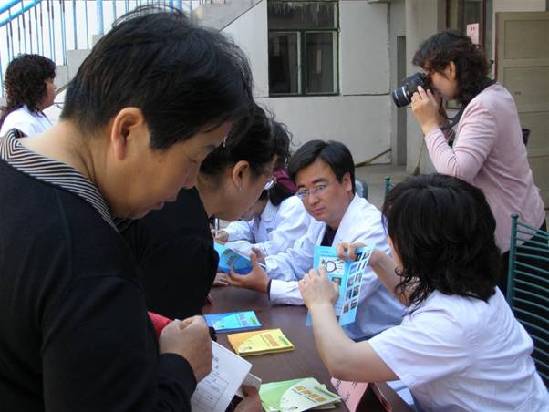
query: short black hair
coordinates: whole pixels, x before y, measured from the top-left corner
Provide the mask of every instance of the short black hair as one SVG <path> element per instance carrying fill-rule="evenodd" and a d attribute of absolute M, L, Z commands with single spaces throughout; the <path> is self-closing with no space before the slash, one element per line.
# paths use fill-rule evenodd
<path fill-rule="evenodd" d="M 456 67 L 456 77 L 459 88 L 458 93 L 458 100 L 465 106 L 488 85 L 492 82 L 488 77 L 490 66 L 484 53 L 478 46 L 473 44 L 470 37 L 453 30 L 447 30 L 431 36 L 420 45 L 413 58 L 412 63 L 417 66 L 424 68 L 428 67 L 437 72 L 441 72 L 453 61 Z"/>
<path fill-rule="evenodd" d="M 47 93 L 46 80 L 55 78 L 56 74 L 56 64 L 50 59 L 43 56 L 32 54 L 24 54 L 16 57 L 9 63 L 6 69 L 5 76 L 4 85 L 6 104 L 2 109 L 2 115 L 0 118 L 0 127 L 8 114 L 24 106 L 31 112 L 35 113 L 41 110 L 39 107 Z"/>
<path fill-rule="evenodd" d="M 480 299 L 486 302 L 494 293 L 500 271 L 501 254 L 495 242 L 494 234 L 496 223 L 490 207 L 481 190 L 462 180 L 451 176 L 436 174 L 411 177 L 395 186 L 387 195 L 382 210 L 387 231 L 402 264 L 401 270 L 397 272 L 401 277 L 401 281 L 397 287 L 397 293 L 403 293 L 410 290 L 409 303 L 415 307 L 427 299 L 430 294 L 436 290 L 444 294 L 452 294 Z"/>
<path fill-rule="evenodd" d="M 142 6 L 118 19 L 109 33 L 102 37 L 79 68 L 77 75 L 70 81 L 61 118 L 75 120 L 84 131 L 92 132 L 106 125 L 123 107 L 137 107 L 141 110 L 151 132 L 151 148 L 164 149 L 179 141 L 190 138 L 201 130 L 218 126 L 229 120 L 235 121 L 249 115 L 253 101 L 251 72 L 247 60 L 240 49 L 219 32 L 195 25 L 180 11 L 172 7 Z"/>
<path fill-rule="evenodd" d="M 300 147 L 292 156 L 289 161 L 288 170 L 290 178 L 295 181 L 297 173 L 301 170 L 307 167 L 313 163 L 318 159 L 320 159 L 327 163 L 336 176 L 338 181 L 341 182 L 346 173 L 349 173 L 352 185 L 352 191 L 356 194 L 355 171 L 354 160 L 348 148 L 341 142 L 331 140 L 327 141 L 321 140 L 311 140 Z"/>
<path fill-rule="evenodd" d="M 264 190 L 261 194 L 258 200 L 262 201 L 266 200 L 270 201 L 273 205 L 277 206 L 281 204 L 282 202 L 295 194 L 295 192 L 289 189 L 285 186 L 277 182 L 276 181 L 272 188 L 268 190 Z"/>
<path fill-rule="evenodd" d="M 253 114 L 250 127 L 245 131 L 236 136 L 230 138 L 226 140 L 225 144 L 213 150 L 201 164 L 200 173 L 216 178 L 220 176 L 227 168 L 235 164 L 239 161 L 244 160 L 248 162 L 253 173 L 257 176 L 265 173 L 267 165 L 274 160 L 276 151 L 271 120 L 266 115 L 265 110 L 254 104 Z M 247 119 L 242 121 L 250 122 Z"/>

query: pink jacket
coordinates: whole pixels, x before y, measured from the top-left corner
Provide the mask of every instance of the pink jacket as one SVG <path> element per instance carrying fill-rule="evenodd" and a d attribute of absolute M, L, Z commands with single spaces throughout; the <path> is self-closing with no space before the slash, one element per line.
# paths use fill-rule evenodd
<path fill-rule="evenodd" d="M 517 110 L 511 95 L 504 87 L 497 83 L 485 89 L 471 101 L 465 110 L 458 126 L 454 146 L 450 148 L 440 128 L 433 130 L 425 138 L 430 157 L 436 169 L 440 173 L 454 176 L 467 181 L 483 191 L 492 209 L 496 222 L 496 242 L 503 252 L 509 251 L 511 232 L 511 214 L 518 213 L 522 221 L 531 225 L 537 229 L 542 225 L 545 217 L 543 201 L 538 188 L 534 185 L 533 174 L 528 163 L 526 149 L 523 143 L 521 127 Z"/>

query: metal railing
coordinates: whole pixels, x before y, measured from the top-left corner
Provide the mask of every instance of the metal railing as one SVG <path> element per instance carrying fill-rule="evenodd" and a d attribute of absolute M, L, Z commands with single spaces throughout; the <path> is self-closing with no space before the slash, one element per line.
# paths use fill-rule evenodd
<path fill-rule="evenodd" d="M 94 37 L 100 36 L 109 29 L 116 18 L 140 5 L 158 5 L 176 7 L 190 14 L 196 8 L 204 4 L 224 4 L 226 0 L 5 0 L 0 3 L 0 83 L 3 84 L 5 70 L 10 61 L 19 54 L 37 54 L 45 56 L 53 60 L 59 65 L 67 65 L 67 51 L 73 49 L 86 49 L 91 48 Z M 0 92 L 3 96 L 3 85 Z"/>

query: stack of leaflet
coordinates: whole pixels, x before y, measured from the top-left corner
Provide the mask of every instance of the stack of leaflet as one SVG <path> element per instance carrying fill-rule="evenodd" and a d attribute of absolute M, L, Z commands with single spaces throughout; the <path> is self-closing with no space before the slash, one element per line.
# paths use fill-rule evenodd
<path fill-rule="evenodd" d="M 207 314 L 203 316 L 209 326 L 213 327 L 216 332 L 225 333 L 255 329 L 262 326 L 256 316 L 254 311 L 247 311 L 243 312 L 237 312 L 218 314 Z"/>
<path fill-rule="evenodd" d="M 271 329 L 269 330 L 264 330 L 228 335 L 228 340 L 237 354 L 242 355 L 258 355 L 270 353 L 279 353 L 294 350 L 294 346 L 285 336 L 280 329 Z"/>
<path fill-rule="evenodd" d="M 270 383 L 261 385 L 259 392 L 263 407 L 266 412 L 299 412 L 315 408 L 319 408 L 326 409 L 336 407 L 340 400 L 337 395 L 327 390 L 326 386 L 321 384 L 314 378 L 309 377 L 297 379 Z"/>

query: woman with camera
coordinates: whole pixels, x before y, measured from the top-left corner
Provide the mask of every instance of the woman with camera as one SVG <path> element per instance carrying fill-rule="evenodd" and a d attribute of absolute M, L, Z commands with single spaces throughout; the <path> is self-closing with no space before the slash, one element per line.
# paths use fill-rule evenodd
<path fill-rule="evenodd" d="M 499 286 L 505 294 L 508 257 L 511 234 L 511 214 L 518 213 L 522 221 L 534 227 L 546 230 L 544 205 L 538 189 L 534 184 L 532 171 L 528 162 L 518 113 L 513 98 L 508 90 L 488 77 L 489 65 L 484 54 L 468 37 L 452 31 L 446 31 L 431 36 L 420 47 L 413 59 L 413 64 L 422 68 L 426 75 L 428 88 L 419 87 L 410 100 L 412 111 L 425 136 L 425 142 L 432 162 L 438 172 L 464 179 L 483 191 L 496 219 L 496 243 L 503 253 L 503 268 Z M 457 99 L 461 104 L 455 136 L 455 142 L 452 146 L 452 131 L 441 109 L 441 99 Z"/>

